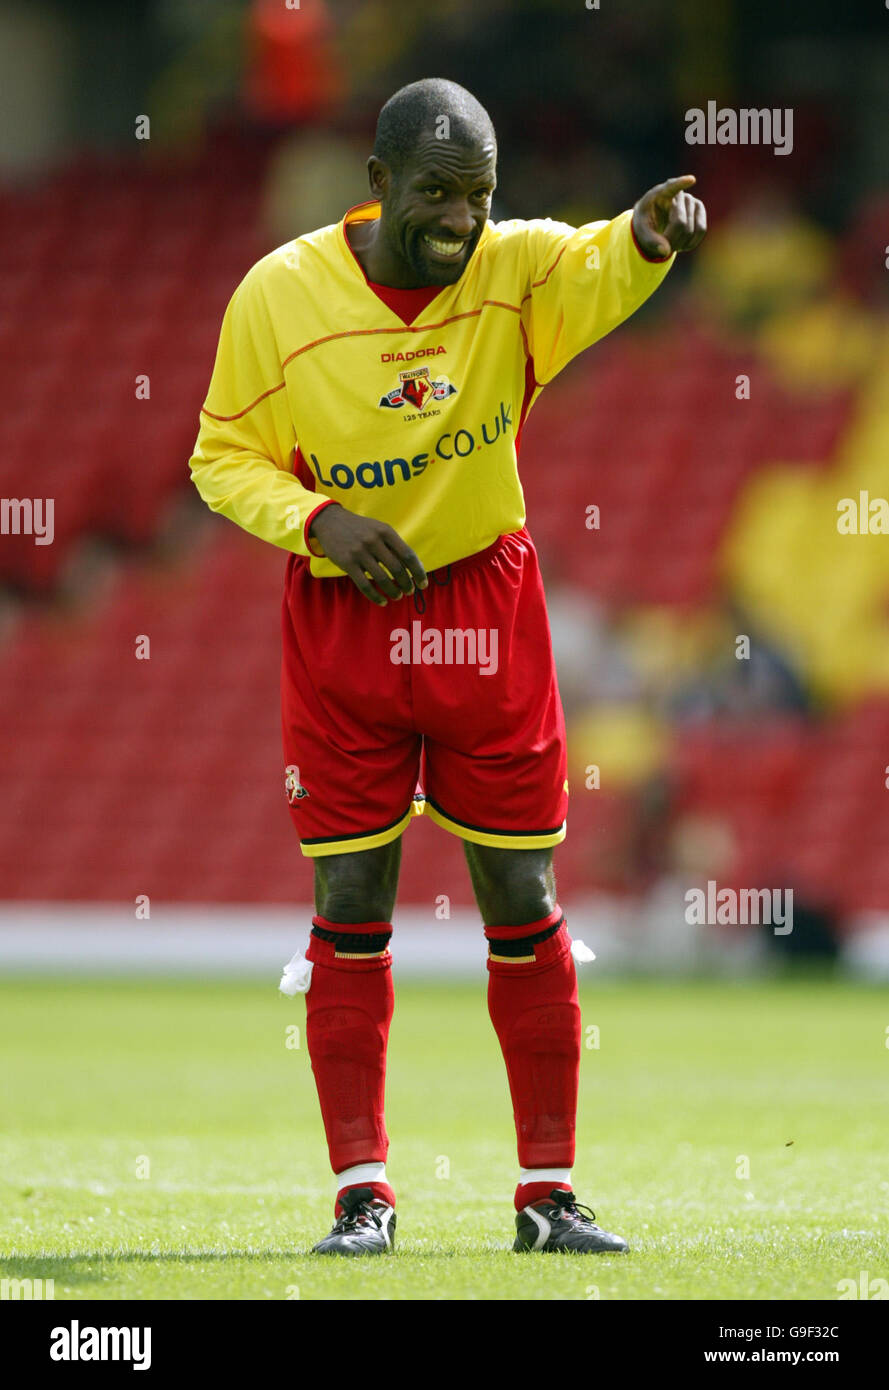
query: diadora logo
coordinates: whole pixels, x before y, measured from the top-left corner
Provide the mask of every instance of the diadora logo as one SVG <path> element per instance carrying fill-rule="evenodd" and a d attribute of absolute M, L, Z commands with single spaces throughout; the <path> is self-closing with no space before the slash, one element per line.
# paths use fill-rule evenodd
<path fill-rule="evenodd" d="M 431 379 L 428 366 L 399 372 L 399 385 L 380 398 L 379 408 L 397 409 L 412 405 L 419 412 L 434 401 L 442 401 L 457 393 L 457 388 L 446 378 L 435 380 Z"/>
<path fill-rule="evenodd" d="M 445 354 L 447 350 L 443 345 L 439 345 L 402 352 L 385 352 L 380 354 L 380 360 L 383 364 L 403 362 L 408 362 L 425 357 L 432 357 Z"/>
<path fill-rule="evenodd" d="M 431 451 L 416 454 L 409 460 L 401 457 L 374 461 L 367 461 L 351 466 L 340 462 L 324 466 L 313 452 L 308 455 L 315 473 L 323 487 L 348 490 L 357 485 L 366 489 L 389 486 L 401 481 L 408 482 L 422 475 L 427 467 L 439 460 L 449 463 L 456 459 L 464 459 L 505 437 L 512 428 L 512 406 L 501 401 L 492 421 L 485 421 L 471 429 L 461 428 L 453 432 L 442 433 L 431 447 Z"/>

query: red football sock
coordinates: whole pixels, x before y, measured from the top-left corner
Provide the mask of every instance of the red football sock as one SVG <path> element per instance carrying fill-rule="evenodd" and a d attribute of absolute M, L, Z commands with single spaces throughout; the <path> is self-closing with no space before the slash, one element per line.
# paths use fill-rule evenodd
<path fill-rule="evenodd" d="M 391 1206 L 395 1206 L 395 1193 L 386 1178 L 385 1165 L 380 1162 L 372 1162 L 351 1167 L 337 1175 L 338 1183 L 335 1216 L 339 1217 L 343 1210 L 341 1199 L 346 1192 L 353 1189 L 370 1189 L 373 1198 L 378 1198 L 385 1201 Z"/>
<path fill-rule="evenodd" d="M 516 1188 L 514 1200 L 514 1204 L 517 1211 L 521 1211 L 524 1207 L 548 1199 L 554 1188 L 565 1191 L 572 1191 L 570 1183 L 550 1181 L 544 1182 L 520 1182 Z"/>
<path fill-rule="evenodd" d="M 515 1120 L 519 1162 L 522 1169 L 572 1169 L 575 1153 L 575 1132 L 581 1044 L 581 1024 L 576 969 L 570 948 L 571 943 L 561 910 L 557 907 L 544 919 L 519 926 L 489 926 L 484 929 L 489 945 L 488 1011 L 500 1042 L 506 1065 Z M 523 1205 L 528 1202 L 526 1191 L 537 1184 L 522 1184 Z M 565 1184 L 554 1182 L 547 1185 L 547 1191 Z"/>
<path fill-rule="evenodd" d="M 394 1208 L 396 1201 L 395 1192 L 388 1183 L 365 1183 L 363 1184 L 352 1184 L 338 1191 L 335 1207 L 335 1219 L 343 1213 L 343 1208 L 340 1200 L 344 1192 L 350 1190 L 350 1187 L 371 1188 L 373 1198 L 378 1198 L 385 1201 Z"/>
<path fill-rule="evenodd" d="M 306 1039 L 318 1093 L 333 1172 L 338 1173 L 360 1163 L 385 1162 L 389 1141 L 384 1120 L 386 1050 L 394 1002 L 389 941 L 392 931 L 391 923 L 373 922 L 343 925 L 315 915 L 306 958 L 314 963 L 310 987 L 306 995 Z M 390 1200 L 388 1185 L 382 1184 L 380 1194 Z"/>

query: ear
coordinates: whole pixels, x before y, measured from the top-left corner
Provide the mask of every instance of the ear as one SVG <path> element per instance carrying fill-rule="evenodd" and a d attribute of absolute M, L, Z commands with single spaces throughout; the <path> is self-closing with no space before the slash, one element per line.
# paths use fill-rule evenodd
<path fill-rule="evenodd" d="M 391 184 L 391 172 L 386 164 L 377 157 L 372 155 L 368 160 L 367 164 L 370 192 L 375 199 L 382 201 L 388 191 Z"/>

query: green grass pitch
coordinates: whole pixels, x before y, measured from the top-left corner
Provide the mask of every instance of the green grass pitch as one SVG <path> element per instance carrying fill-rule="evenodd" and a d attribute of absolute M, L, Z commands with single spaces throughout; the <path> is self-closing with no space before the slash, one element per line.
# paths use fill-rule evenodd
<path fill-rule="evenodd" d="M 836 1299 L 841 1279 L 889 1278 L 889 1176 L 885 1140 L 889 1010 L 881 990 L 823 981 L 665 983 L 585 977 L 581 991 L 590 1047 L 583 1049 L 575 1187 L 605 1226 L 627 1235 L 633 1249 L 624 1257 L 515 1255 L 511 1251 L 516 1156 L 505 1072 L 486 1010 L 484 969 L 475 984 L 399 982 L 396 963 L 396 1010 L 391 1034 L 388 1091 L 389 1173 L 399 1197 L 396 1256 L 348 1262 L 306 1253 L 331 1224 L 333 1189 L 303 1033 L 304 1003 L 277 994 L 276 983 L 130 980 L 6 981 L 0 987 L 0 1274 L 54 1280 L 55 1299 L 544 1299 Z M 296 1024 L 300 1047 L 287 1047 L 287 1026 Z"/>

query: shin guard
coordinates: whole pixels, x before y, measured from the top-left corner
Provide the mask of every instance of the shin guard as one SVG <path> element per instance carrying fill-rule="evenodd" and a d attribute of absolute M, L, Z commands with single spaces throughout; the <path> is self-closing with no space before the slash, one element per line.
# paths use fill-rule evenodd
<path fill-rule="evenodd" d="M 385 1162 L 389 1143 L 384 1120 L 386 1052 L 394 999 L 388 943 L 393 929 L 390 923 L 341 924 L 315 915 L 306 958 L 313 962 L 311 984 L 306 996 L 306 1041 L 315 1078 L 333 1172 L 339 1173 L 358 1164 Z"/>

